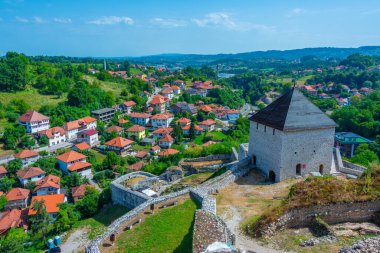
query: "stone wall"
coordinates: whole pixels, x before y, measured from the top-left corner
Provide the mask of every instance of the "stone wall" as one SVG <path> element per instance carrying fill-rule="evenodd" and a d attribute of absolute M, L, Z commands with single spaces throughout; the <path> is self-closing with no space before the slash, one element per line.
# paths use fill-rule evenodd
<path fill-rule="evenodd" d="M 354 175 L 359 176 L 367 169 L 366 167 L 343 160 L 342 159 L 343 165 L 343 167 L 338 169 L 341 171 L 341 172 Z"/>
<path fill-rule="evenodd" d="M 234 244 L 235 237 L 227 228 L 226 224 L 216 215 L 203 210 L 197 210 L 195 216 L 194 226 L 193 233 L 193 252 L 196 253 L 204 252 L 209 245 L 217 241 L 226 243 L 228 245 Z"/>
<path fill-rule="evenodd" d="M 297 208 L 289 211 L 274 222 L 267 225 L 261 232 L 262 235 L 267 236 L 273 235 L 277 231 L 286 228 L 294 228 L 307 227 L 312 225 L 314 217 L 318 216 L 329 224 L 334 224 L 346 222 L 365 222 L 372 221 L 375 213 L 380 211 L 380 201 L 375 201 L 373 202 L 347 203 L 341 203 L 322 206 L 315 206 L 304 208 Z"/>
<path fill-rule="evenodd" d="M 181 162 L 202 162 L 206 161 L 221 160 L 230 160 L 231 158 L 231 154 L 218 154 L 214 155 L 210 155 L 205 157 L 192 158 L 184 159 L 180 162 L 181 165 Z"/>

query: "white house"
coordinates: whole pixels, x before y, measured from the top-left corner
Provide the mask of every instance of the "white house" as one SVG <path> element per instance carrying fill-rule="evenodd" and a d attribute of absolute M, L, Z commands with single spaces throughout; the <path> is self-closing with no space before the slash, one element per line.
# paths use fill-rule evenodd
<path fill-rule="evenodd" d="M 45 175 L 46 174 L 41 168 L 37 167 L 30 167 L 17 171 L 17 176 L 21 184 L 25 187 L 28 183 L 30 181 L 35 182 L 43 178 Z"/>
<path fill-rule="evenodd" d="M 141 113 L 133 112 L 127 115 L 130 117 L 131 122 L 133 122 L 135 124 L 142 126 L 146 126 L 148 124 L 150 116 L 152 115 L 145 113 Z"/>
<path fill-rule="evenodd" d="M 178 95 L 182 92 L 181 91 L 180 87 L 179 87 L 175 85 L 173 86 L 171 86 L 171 90 L 173 91 L 174 95 Z"/>
<path fill-rule="evenodd" d="M 74 121 L 68 122 L 62 127 L 66 130 L 67 140 L 73 140 L 77 139 L 79 133 L 85 131 L 93 129 L 96 129 L 97 125 L 97 123 L 96 119 L 88 116 Z"/>
<path fill-rule="evenodd" d="M 47 137 L 49 141 L 48 146 L 53 146 L 66 141 L 66 133 L 64 129 L 60 127 L 55 127 L 45 130 L 41 131 L 37 133 L 38 137 L 42 137 L 45 136 Z"/>
<path fill-rule="evenodd" d="M 168 88 L 161 91 L 162 94 L 170 99 L 172 99 L 174 95 L 173 96 L 173 92 L 171 88 Z"/>
<path fill-rule="evenodd" d="M 35 182 L 36 186 L 32 193 L 36 194 L 38 196 L 54 194 L 60 194 L 60 178 L 56 176 L 52 175 L 48 175 L 43 178 Z"/>
<path fill-rule="evenodd" d="M 150 120 L 150 121 L 152 128 L 169 127 L 170 124 L 174 118 L 174 115 L 169 113 L 163 113 L 161 114 L 157 114 L 152 116 Z"/>
<path fill-rule="evenodd" d="M 208 119 L 203 121 L 198 123 L 198 124 L 203 130 L 204 131 L 209 132 L 207 131 L 211 131 L 215 129 L 215 121 L 211 119 Z"/>
<path fill-rule="evenodd" d="M 82 154 L 72 150 L 61 155 L 56 157 L 58 160 L 60 170 L 61 170 L 66 174 L 73 173 L 71 172 L 76 172 L 80 174 L 85 177 L 90 177 L 92 174 L 91 167 L 91 163 L 86 162 L 86 156 Z"/>
<path fill-rule="evenodd" d="M 46 130 L 50 128 L 49 121 L 49 117 L 48 117 L 37 112 L 38 111 L 31 110 L 19 117 L 19 124 L 26 127 L 26 132 L 29 133 L 36 133 L 40 131 Z"/>
<path fill-rule="evenodd" d="M 98 131 L 94 129 L 90 129 L 90 130 L 80 132 L 78 135 L 78 139 L 76 139 L 82 142 L 85 142 L 92 147 L 97 145 L 98 143 L 99 145 L 99 140 Z"/>
<path fill-rule="evenodd" d="M 161 148 L 170 148 L 174 141 L 174 139 L 168 134 L 164 135 L 161 139 L 159 139 L 158 143 Z"/>
<path fill-rule="evenodd" d="M 22 151 L 14 155 L 14 157 L 21 160 L 22 162 L 22 167 L 24 168 L 28 166 L 29 166 L 37 161 L 40 157 L 38 153 L 32 150 L 22 150 Z"/>
<path fill-rule="evenodd" d="M 127 114 L 130 114 L 132 111 L 134 105 L 135 107 L 136 103 L 134 101 L 130 100 L 131 101 L 127 101 L 119 105 L 119 110 Z"/>

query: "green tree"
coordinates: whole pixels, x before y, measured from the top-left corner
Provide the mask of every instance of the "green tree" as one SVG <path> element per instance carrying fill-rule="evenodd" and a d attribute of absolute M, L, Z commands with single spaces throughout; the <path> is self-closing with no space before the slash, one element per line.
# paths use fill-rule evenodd
<path fill-rule="evenodd" d="M 97 211 L 99 206 L 98 204 L 99 198 L 99 191 L 92 187 L 87 187 L 86 190 L 85 196 L 79 201 L 75 205 L 77 210 L 81 213 L 82 217 L 90 217 L 94 215 Z"/>
<path fill-rule="evenodd" d="M 173 134 L 175 141 L 176 144 L 180 144 L 183 138 L 183 132 L 180 124 L 179 123 L 174 125 L 174 129 Z"/>
<path fill-rule="evenodd" d="M 0 211 L 2 211 L 7 203 L 8 202 L 5 195 L 1 195 L 3 196 L 0 196 Z"/>
<path fill-rule="evenodd" d="M 356 154 L 349 160 L 353 163 L 361 164 L 367 166 L 369 166 L 370 163 L 375 161 L 378 160 L 376 153 L 375 153 L 369 149 L 369 145 L 367 144 L 361 144 L 356 150 Z"/>
<path fill-rule="evenodd" d="M 56 221 L 54 223 L 54 229 L 57 233 L 61 233 L 68 230 L 78 221 L 80 217 L 80 213 L 76 210 L 74 204 L 64 203 L 59 205 L 60 209 L 58 213 Z"/>
<path fill-rule="evenodd" d="M 192 121 L 190 127 L 189 132 L 189 136 L 190 140 L 194 140 L 196 136 L 196 131 L 195 126 L 193 122 Z"/>
<path fill-rule="evenodd" d="M 121 160 L 120 159 L 120 158 L 115 152 L 111 151 L 107 153 L 106 157 L 103 161 L 102 163 L 102 167 L 105 169 L 112 169 L 112 167 L 116 165 L 120 165 Z"/>
<path fill-rule="evenodd" d="M 0 61 L 0 90 L 5 91 L 12 91 L 23 90 L 27 83 L 27 67 L 28 61 L 25 55 L 12 52 L 8 52 L 4 60 Z"/>
<path fill-rule="evenodd" d="M 25 252 L 24 251 L 25 247 L 24 246 L 28 239 L 28 234 L 23 231 L 23 228 L 11 228 L 7 235 L 2 237 L 0 240 L 0 252 L 15 253 Z"/>
<path fill-rule="evenodd" d="M 15 159 L 9 162 L 7 166 L 7 171 L 12 174 L 16 173 L 18 170 L 22 169 L 22 163 L 21 159 L 17 159 L 19 158 Z"/>
<path fill-rule="evenodd" d="M 35 233 L 40 233 L 42 236 L 45 242 L 46 236 L 51 230 L 52 228 L 52 219 L 48 212 L 46 211 L 46 207 L 43 199 L 40 201 L 34 201 L 31 208 L 37 212 L 33 215 L 29 216 L 29 220 L 31 224 L 31 230 Z"/>
<path fill-rule="evenodd" d="M 3 176 L 5 177 L 0 178 L 0 191 L 7 192 L 10 190 L 15 183 L 15 180 L 11 178 L 8 178 L 7 176 Z"/>

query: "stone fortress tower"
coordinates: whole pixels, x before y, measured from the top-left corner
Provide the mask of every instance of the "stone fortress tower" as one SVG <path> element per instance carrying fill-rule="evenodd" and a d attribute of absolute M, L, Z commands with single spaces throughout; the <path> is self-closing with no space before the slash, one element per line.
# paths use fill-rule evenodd
<path fill-rule="evenodd" d="M 248 155 L 252 158 L 252 163 L 265 173 L 271 181 L 277 182 L 298 176 L 302 176 L 312 172 L 318 172 L 329 175 L 333 160 L 333 153 L 334 137 L 336 124 L 316 106 L 309 101 L 301 92 L 294 88 L 254 115 L 250 119 L 250 137 L 248 151 Z"/>

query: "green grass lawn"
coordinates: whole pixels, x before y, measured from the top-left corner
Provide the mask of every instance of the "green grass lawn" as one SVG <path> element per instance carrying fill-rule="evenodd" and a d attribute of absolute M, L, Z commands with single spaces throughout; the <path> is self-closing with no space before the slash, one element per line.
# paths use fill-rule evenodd
<path fill-rule="evenodd" d="M 195 211 L 197 207 L 195 203 L 191 200 L 187 200 L 183 204 L 159 211 L 154 216 L 149 216 L 140 224 L 136 226 L 131 230 L 124 232 L 117 240 L 117 248 L 114 252 L 123 252 L 127 253 L 136 252 L 153 252 L 157 253 L 164 252 L 174 252 L 183 253 L 192 252 L 192 244 L 193 222 Z"/>
<path fill-rule="evenodd" d="M 142 73 L 142 71 L 140 69 L 136 68 L 130 68 L 130 71 L 131 75 L 136 75 L 140 73 Z"/>
<path fill-rule="evenodd" d="M 98 235 L 102 233 L 103 233 L 107 226 L 108 226 L 115 220 L 123 215 L 129 211 L 129 209 L 125 207 L 118 205 L 110 205 L 106 207 L 105 207 L 99 211 L 96 215 L 90 218 L 84 219 L 79 221 L 74 225 L 73 229 L 89 228 L 90 229 L 89 234 L 89 238 L 90 240 L 94 238 Z"/>
<path fill-rule="evenodd" d="M 103 162 L 103 161 L 106 157 L 106 155 L 101 153 L 98 151 L 92 149 L 91 151 L 95 156 L 96 157 L 96 161 L 100 163 Z"/>
<path fill-rule="evenodd" d="M 220 131 L 214 131 L 206 133 L 206 135 L 202 134 L 196 137 L 194 141 L 194 143 L 198 145 L 202 145 L 205 141 L 204 140 L 205 136 L 211 138 L 211 140 L 216 141 L 220 141 L 224 140 L 227 136 L 223 133 Z"/>
<path fill-rule="evenodd" d="M 84 79 L 88 80 L 91 84 L 92 83 L 95 81 L 97 81 L 100 85 L 101 88 L 106 91 L 111 91 L 115 96 L 119 96 L 122 90 L 126 88 L 126 85 L 121 83 L 114 82 L 108 81 L 102 81 L 98 80 L 93 76 L 84 76 Z"/>
<path fill-rule="evenodd" d="M 31 106 L 32 109 L 38 110 L 41 106 L 46 105 L 52 105 L 52 106 L 56 105 L 60 102 L 62 102 L 67 99 L 66 98 L 66 94 L 61 96 L 60 98 L 54 95 L 43 95 L 38 92 L 37 89 L 33 88 L 27 88 L 26 90 L 9 93 L 10 92 L 0 92 L 0 100 L 3 104 L 7 104 L 14 99 L 21 99 Z"/>

